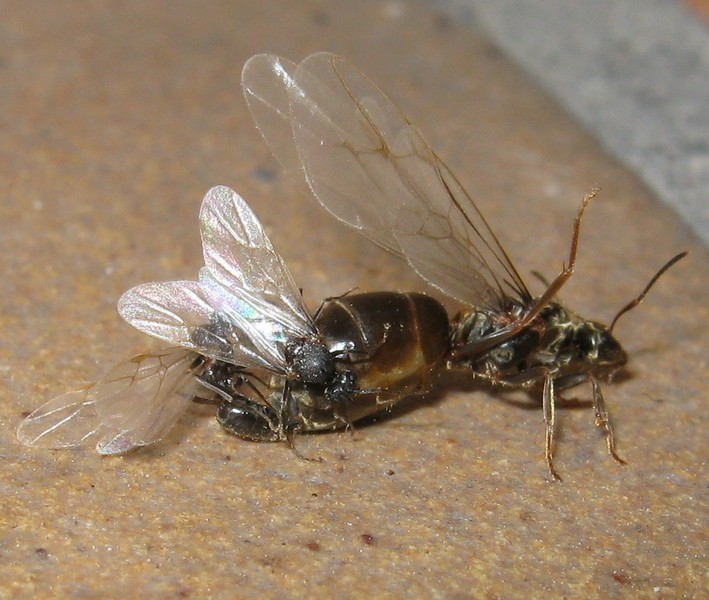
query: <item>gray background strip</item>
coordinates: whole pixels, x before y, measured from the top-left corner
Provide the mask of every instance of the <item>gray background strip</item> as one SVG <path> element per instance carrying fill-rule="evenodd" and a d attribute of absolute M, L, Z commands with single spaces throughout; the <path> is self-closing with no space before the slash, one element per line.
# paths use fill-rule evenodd
<path fill-rule="evenodd" d="M 488 32 L 494 41 L 561 102 L 564 107 L 589 129 L 613 155 L 636 172 L 661 200 L 671 205 L 705 242 L 709 241 L 709 31 L 695 14 L 679 2 L 664 0 L 442 0 L 437 3 L 460 18 L 472 19 Z"/>

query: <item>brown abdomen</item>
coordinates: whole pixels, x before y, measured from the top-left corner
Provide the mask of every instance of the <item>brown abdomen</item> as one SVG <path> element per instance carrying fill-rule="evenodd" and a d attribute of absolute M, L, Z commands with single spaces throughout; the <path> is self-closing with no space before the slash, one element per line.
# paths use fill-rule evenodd
<path fill-rule="evenodd" d="M 332 349 L 344 348 L 350 343 L 353 349 L 350 353 L 354 364 L 350 367 L 357 373 L 358 389 L 387 389 L 385 396 L 400 397 L 413 393 L 427 387 L 432 377 L 441 365 L 448 348 L 449 336 L 449 324 L 447 312 L 437 300 L 420 293 L 374 292 L 349 295 L 326 302 L 316 320 L 316 325 L 327 346 Z"/>

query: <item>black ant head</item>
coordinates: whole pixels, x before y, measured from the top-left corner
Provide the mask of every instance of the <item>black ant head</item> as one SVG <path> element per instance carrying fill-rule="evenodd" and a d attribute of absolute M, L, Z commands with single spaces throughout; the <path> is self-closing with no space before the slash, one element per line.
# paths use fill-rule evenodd
<path fill-rule="evenodd" d="M 608 328 L 603 324 L 591 321 L 586 321 L 579 324 L 574 335 L 574 341 L 581 354 L 582 360 L 592 366 L 611 372 L 627 363 L 627 355 L 621 345 Z"/>

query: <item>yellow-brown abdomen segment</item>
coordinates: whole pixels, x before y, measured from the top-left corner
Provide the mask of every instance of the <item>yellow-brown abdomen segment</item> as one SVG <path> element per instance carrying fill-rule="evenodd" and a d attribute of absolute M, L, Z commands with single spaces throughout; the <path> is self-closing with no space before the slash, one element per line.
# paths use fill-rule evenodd
<path fill-rule="evenodd" d="M 440 366 L 447 351 L 449 336 L 449 323 L 446 311 L 438 301 L 421 293 L 373 292 L 345 296 L 326 302 L 316 320 L 317 328 L 329 348 L 335 348 L 349 344 L 359 389 L 387 389 L 387 395 L 406 395 L 427 387 L 433 375 Z"/>

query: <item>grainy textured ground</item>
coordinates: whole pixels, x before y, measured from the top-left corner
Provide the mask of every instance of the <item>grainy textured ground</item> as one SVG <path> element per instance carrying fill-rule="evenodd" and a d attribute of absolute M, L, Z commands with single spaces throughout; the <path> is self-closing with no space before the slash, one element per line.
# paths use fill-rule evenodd
<path fill-rule="evenodd" d="M 0 521 L 0 597 L 332 597 L 516 597 L 697 597 L 706 589 L 707 549 L 706 458 L 707 254 L 670 211 L 660 207 L 634 178 L 603 155 L 596 144 L 501 56 L 482 36 L 416 4 L 264 2 L 97 3 L 6 6 L 0 28 L 0 190 L 0 251 L 4 273 L 0 285 L 0 488 L 4 497 Z M 54 395 L 98 376 L 107 365 L 150 347 L 149 341 L 122 323 L 113 308 L 120 292 L 142 281 L 194 277 L 201 261 L 196 217 L 202 194 L 217 182 L 239 189 L 259 215 L 314 308 L 321 298 L 350 289 L 425 289 L 409 269 L 339 226 L 281 174 L 252 126 L 239 90 L 240 65 L 255 52 L 271 51 L 298 58 L 322 48 L 341 53 L 359 65 L 401 105 L 472 192 L 531 284 L 533 268 L 553 277 L 567 254 L 572 219 L 581 196 L 596 182 L 604 188 L 584 223 L 578 270 L 562 296 L 580 313 L 608 320 L 672 253 L 688 248 L 694 253 L 665 276 L 641 308 L 625 316 L 617 331 L 633 358 L 625 378 L 605 390 L 628 467 L 613 463 L 587 409 L 561 411 L 556 460 L 565 482 L 548 484 L 542 457 L 541 413 L 455 379 L 444 382 L 430 399 L 412 402 L 393 417 L 357 431 L 300 438 L 302 449 L 325 457 L 323 465 L 300 461 L 283 445 L 248 444 L 223 434 L 207 410 L 195 408 L 163 443 L 122 458 L 101 458 L 90 450 L 54 451 L 25 449 L 13 436 L 22 415 Z"/>

